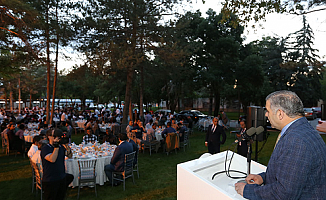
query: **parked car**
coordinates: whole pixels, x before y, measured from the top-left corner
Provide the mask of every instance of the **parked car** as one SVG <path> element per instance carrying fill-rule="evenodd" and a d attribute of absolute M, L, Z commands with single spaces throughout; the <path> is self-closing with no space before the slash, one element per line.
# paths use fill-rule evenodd
<path fill-rule="evenodd" d="M 175 115 L 176 119 L 178 120 L 188 118 L 186 117 L 190 116 L 194 122 L 196 122 L 201 118 L 205 118 L 208 116 L 206 115 L 201 112 L 197 110 L 185 110 L 180 112 L 176 114 Z"/>
<path fill-rule="evenodd" d="M 313 119 L 317 118 L 317 114 L 314 110 L 313 108 L 304 108 L 305 117 L 308 119 Z"/>
<path fill-rule="evenodd" d="M 321 107 L 313 107 L 311 108 L 315 111 L 318 118 L 321 118 L 322 114 L 321 109 Z"/>
<path fill-rule="evenodd" d="M 159 109 L 160 110 L 156 110 L 154 113 L 155 116 L 157 116 L 160 112 L 165 116 L 169 115 L 167 114 L 172 112 L 170 111 L 172 110 L 164 109 Z"/>

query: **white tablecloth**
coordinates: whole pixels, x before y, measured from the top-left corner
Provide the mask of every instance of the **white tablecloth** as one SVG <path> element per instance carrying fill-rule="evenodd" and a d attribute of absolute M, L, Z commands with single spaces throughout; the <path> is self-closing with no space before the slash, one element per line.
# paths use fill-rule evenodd
<path fill-rule="evenodd" d="M 31 131 L 25 130 L 24 133 L 24 138 L 26 142 L 28 142 L 32 143 L 33 141 L 34 136 L 38 135 L 41 133 L 38 131 L 34 131 L 36 130 Z"/>
<path fill-rule="evenodd" d="M 161 134 L 162 131 L 160 130 L 156 131 L 155 132 L 155 136 L 157 141 L 163 140 L 163 138 Z"/>
<path fill-rule="evenodd" d="M 111 129 L 111 124 L 109 123 L 105 123 L 107 124 L 99 124 L 100 131 L 102 132 L 106 132 L 106 129 Z"/>
<path fill-rule="evenodd" d="M 28 129 L 36 130 L 38 127 L 39 123 L 28 123 L 27 125 Z"/>
<path fill-rule="evenodd" d="M 105 174 L 104 170 L 104 166 L 110 164 L 110 163 L 112 156 L 111 154 L 110 156 L 106 156 L 100 157 L 97 158 L 96 169 L 95 168 L 97 175 L 96 180 L 96 184 L 103 185 L 107 180 L 106 174 Z M 73 159 L 66 159 L 65 163 L 66 169 L 66 173 L 72 174 L 74 177 L 74 179 L 71 185 L 69 186 L 76 187 L 78 186 L 78 176 L 79 170 L 78 163 L 78 159 L 71 158 Z"/>
<path fill-rule="evenodd" d="M 76 121 L 76 122 L 78 126 L 79 127 L 83 129 L 85 129 L 85 126 L 86 120 L 80 120 Z"/>
<path fill-rule="evenodd" d="M 116 145 L 109 145 L 108 143 L 98 144 L 100 143 L 90 144 L 92 143 L 84 144 L 84 143 L 77 145 L 73 142 L 70 146 L 72 150 L 74 156 L 70 159 L 66 159 L 65 165 L 66 167 L 66 173 L 68 173 L 74 175 L 74 179 L 72 184 L 70 185 L 74 187 L 78 186 L 78 173 L 79 175 L 78 159 L 97 159 L 96 168 L 97 177 L 96 178 L 96 183 L 100 185 L 104 185 L 105 181 L 106 183 L 107 178 L 104 171 L 104 166 L 110 164 L 111 159 L 113 155 Z"/>
<path fill-rule="evenodd" d="M 198 124 L 204 128 L 204 130 L 208 130 L 207 129 L 210 124 L 212 124 L 212 119 L 210 118 L 206 119 L 200 119 L 198 122 Z"/>

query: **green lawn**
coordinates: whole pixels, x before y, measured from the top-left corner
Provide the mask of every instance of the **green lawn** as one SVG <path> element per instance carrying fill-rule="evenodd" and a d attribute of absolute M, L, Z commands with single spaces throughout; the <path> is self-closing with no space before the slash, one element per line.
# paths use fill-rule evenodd
<path fill-rule="evenodd" d="M 127 180 L 126 187 L 126 191 L 123 191 L 123 186 L 112 187 L 107 184 L 101 186 L 97 186 L 98 195 L 97 199 L 133 199 L 137 200 L 142 199 L 176 199 L 177 191 L 176 168 L 177 164 L 197 158 L 208 150 L 204 145 L 205 132 L 195 131 L 190 137 L 191 147 L 185 151 L 179 150 L 177 154 L 173 153 L 167 155 L 162 153 L 161 148 L 158 153 L 153 153 L 151 157 L 148 151 L 139 154 L 139 164 L 140 178 L 135 177 L 135 186 L 131 179 Z M 34 199 L 40 199 L 40 195 L 36 197 L 31 191 L 31 167 L 27 158 L 24 159 L 21 155 L 12 155 L 8 156 L 1 152 L 0 157 L 0 187 L 1 199 L 10 200 L 16 200 L 21 199 L 25 200 Z M 263 149 L 258 155 L 258 161 L 266 166 L 274 146 L 278 133 L 276 132 L 271 132 Z M 94 189 L 86 187 L 81 190 L 81 195 L 80 199 L 95 199 Z M 222 151 L 226 150 L 234 140 L 234 136 L 227 131 L 227 141 L 222 147 Z M 77 188 L 68 188 L 68 199 L 77 199 Z M 73 135 L 72 141 L 80 143 L 83 134 Z M 259 148 L 262 146 L 263 142 L 259 142 Z M 255 143 L 252 149 L 255 150 Z"/>

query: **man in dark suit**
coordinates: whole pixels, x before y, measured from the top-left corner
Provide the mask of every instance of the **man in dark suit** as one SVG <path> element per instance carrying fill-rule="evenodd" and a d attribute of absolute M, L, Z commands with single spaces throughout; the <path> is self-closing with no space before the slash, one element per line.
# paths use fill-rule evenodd
<path fill-rule="evenodd" d="M 312 127 L 304 116 L 302 100 L 293 92 L 289 91 L 278 91 L 271 94 L 266 97 L 266 115 L 271 123 L 272 127 L 281 130 L 279 137 L 276 143 L 275 148 L 270 158 L 266 171 L 260 174 L 256 175 L 251 174 L 247 176 L 246 183 L 236 183 L 235 186 L 236 191 L 245 198 L 254 200 L 257 199 L 325 199 L 326 195 L 326 146 L 323 140 L 316 130 Z"/>
<path fill-rule="evenodd" d="M 206 134 L 205 145 L 206 146 L 208 147 L 208 152 L 212 154 L 219 153 L 220 151 L 220 144 L 224 144 L 226 140 L 226 135 L 224 131 L 223 127 L 218 125 L 218 119 L 216 116 L 213 120 L 213 124 L 208 126 L 208 129 Z M 220 138 L 222 134 L 222 140 L 221 142 Z"/>
<path fill-rule="evenodd" d="M 250 145 L 250 141 L 249 140 L 244 138 L 243 136 L 246 132 L 246 125 L 245 121 L 240 121 L 240 126 L 241 128 L 239 134 L 237 134 L 236 133 L 238 142 L 237 149 L 237 153 L 245 157 L 247 157 L 248 149 L 248 141 Z"/>
<path fill-rule="evenodd" d="M 112 158 L 110 164 L 105 166 L 104 169 L 105 173 L 108 178 L 111 185 L 112 179 L 112 172 L 114 171 L 118 171 L 120 172 L 124 170 L 124 163 L 125 155 L 133 152 L 133 148 L 132 144 L 127 141 L 128 139 L 126 133 L 119 133 L 118 138 L 119 136 L 119 146 L 117 146 L 115 150 Z M 112 183 L 115 185 L 118 185 L 117 181 L 116 183 Z"/>

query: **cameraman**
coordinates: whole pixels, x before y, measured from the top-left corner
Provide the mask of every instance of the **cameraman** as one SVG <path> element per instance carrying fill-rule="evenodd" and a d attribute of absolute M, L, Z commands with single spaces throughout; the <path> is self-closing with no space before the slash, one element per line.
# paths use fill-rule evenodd
<path fill-rule="evenodd" d="M 41 155 L 43 170 L 42 186 L 44 193 L 44 198 L 47 200 L 63 200 L 65 196 L 68 185 L 72 182 L 74 178 L 73 175 L 65 173 L 65 164 L 64 166 L 65 154 L 68 158 L 72 158 L 72 153 L 70 148 L 65 140 L 63 133 L 60 129 L 55 129 L 53 130 L 49 129 L 46 133 L 47 139 L 48 137 L 49 144 L 45 145 L 41 150 Z"/>

